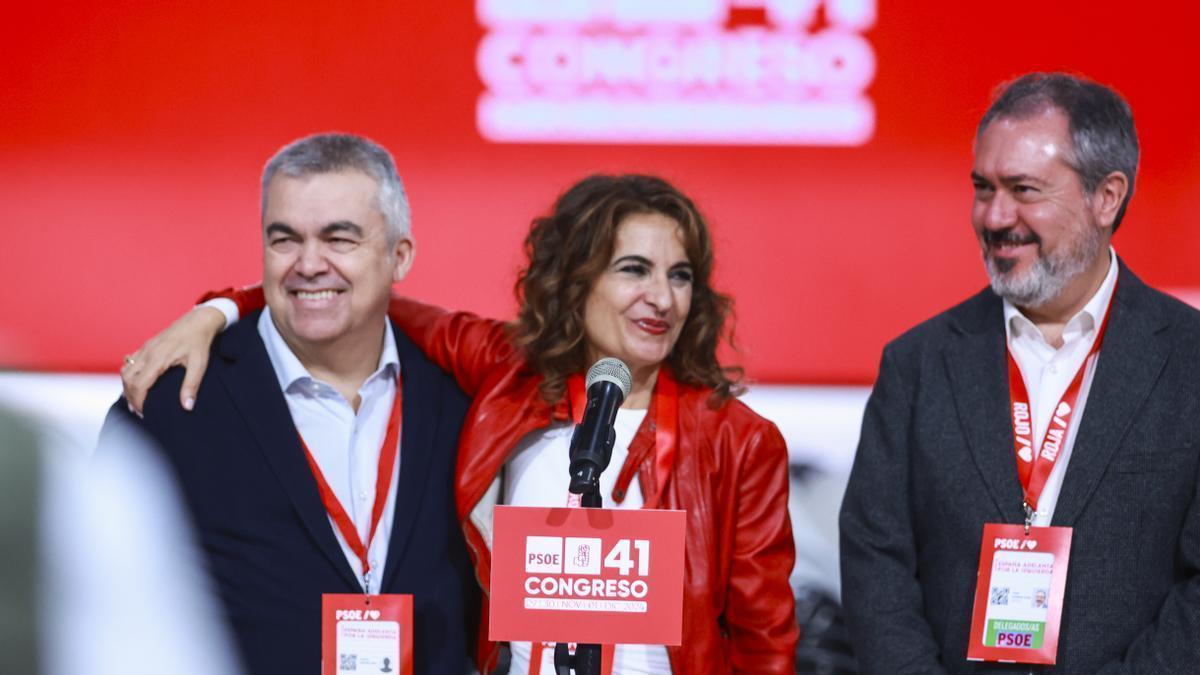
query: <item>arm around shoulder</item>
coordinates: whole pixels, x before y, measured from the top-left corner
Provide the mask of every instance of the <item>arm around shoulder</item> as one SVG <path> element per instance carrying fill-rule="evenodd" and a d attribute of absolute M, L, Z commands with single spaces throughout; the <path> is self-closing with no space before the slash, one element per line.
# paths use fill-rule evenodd
<path fill-rule="evenodd" d="M 217 291 L 211 291 L 205 294 L 200 298 L 199 303 L 203 303 L 215 299 L 227 299 L 233 301 L 237 306 L 237 316 L 242 317 L 252 312 L 262 309 L 265 305 L 265 298 L 261 285 L 253 285 L 235 289 L 231 287 Z"/>
<path fill-rule="evenodd" d="M 467 312 L 455 312 L 393 293 L 390 300 L 388 311 L 389 318 L 437 365 L 453 375 L 467 394 L 473 396 L 488 373 L 511 356 L 514 349 L 501 322 L 482 318 Z M 265 301 L 260 285 L 238 289 L 229 288 L 206 294 L 201 302 L 223 297 L 236 303 L 239 316 L 264 307 Z"/>
<path fill-rule="evenodd" d="M 469 396 L 475 396 L 484 379 L 496 368 L 508 362 L 516 351 L 502 322 L 482 318 L 467 312 L 457 312 L 420 302 L 403 296 L 393 295 L 389 308 L 389 317 L 434 363 L 454 376 L 458 383 Z"/>

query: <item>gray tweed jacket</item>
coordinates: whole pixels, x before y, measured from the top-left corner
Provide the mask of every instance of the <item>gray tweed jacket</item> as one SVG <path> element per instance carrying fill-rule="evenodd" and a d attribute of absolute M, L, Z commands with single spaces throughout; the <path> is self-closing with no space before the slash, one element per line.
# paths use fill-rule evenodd
<path fill-rule="evenodd" d="M 1057 666 L 1043 668 L 965 661 L 983 523 L 1022 523 L 1023 517 L 1010 422 L 1002 300 L 988 289 L 911 330 L 885 347 L 878 379 L 867 405 L 858 451 L 840 514 L 843 597 L 847 621 L 863 672 L 893 675 L 907 673 L 1200 673 L 1200 502 L 1197 498 L 1200 461 L 1200 312 L 1146 286 L 1121 262 L 1111 319 L 1052 524 L 1074 528 Z"/>

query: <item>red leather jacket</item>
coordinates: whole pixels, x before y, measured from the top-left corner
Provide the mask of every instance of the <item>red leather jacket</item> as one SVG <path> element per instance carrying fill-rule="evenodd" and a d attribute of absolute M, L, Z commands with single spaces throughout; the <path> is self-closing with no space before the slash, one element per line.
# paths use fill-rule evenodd
<path fill-rule="evenodd" d="M 679 384 L 677 459 L 658 502 L 662 508 L 686 510 L 686 559 L 682 646 L 667 648 L 674 674 L 724 673 L 794 673 L 794 653 L 799 634 L 789 579 L 795 556 L 788 506 L 787 446 L 775 426 L 735 399 L 713 409 L 708 405 L 710 389 Z M 388 315 L 431 359 L 453 375 L 473 401 L 460 437 L 456 492 L 457 510 L 482 589 L 489 594 L 491 514 L 484 499 L 489 491 L 518 441 L 530 432 L 569 418 L 567 398 L 551 406 L 539 394 L 540 376 L 530 370 L 500 323 L 394 296 Z M 487 608 L 485 604 L 477 660 L 488 673 L 498 658 L 498 644 L 487 642 Z M 653 415 L 649 415 L 630 446 L 631 457 L 654 442 Z M 651 452 L 637 469 L 640 484 L 647 497 L 655 488 Z M 240 292 L 233 296 L 243 313 L 262 307 L 260 292 Z"/>

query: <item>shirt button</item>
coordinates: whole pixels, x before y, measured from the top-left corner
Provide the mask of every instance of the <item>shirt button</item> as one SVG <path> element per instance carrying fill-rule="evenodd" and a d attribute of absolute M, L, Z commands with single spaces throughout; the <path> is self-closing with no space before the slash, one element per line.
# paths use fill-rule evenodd
<path fill-rule="evenodd" d="M 1058 371 L 1057 366 L 1053 364 L 1051 364 L 1048 368 L 1049 372 L 1052 374 L 1056 374 Z"/>
<path fill-rule="evenodd" d="M 358 493 L 358 497 L 360 501 L 366 501 L 367 497 L 367 493 L 365 491 L 361 491 Z"/>

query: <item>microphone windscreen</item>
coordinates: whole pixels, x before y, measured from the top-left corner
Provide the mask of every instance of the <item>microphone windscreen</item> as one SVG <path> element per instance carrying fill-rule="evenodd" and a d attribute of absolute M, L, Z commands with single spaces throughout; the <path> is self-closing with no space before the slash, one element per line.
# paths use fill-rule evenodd
<path fill-rule="evenodd" d="M 623 398 L 628 397 L 632 386 L 632 377 L 629 368 L 619 359 L 608 357 L 596 361 L 587 372 L 585 383 L 585 388 L 590 389 L 593 384 L 599 381 L 608 381 L 614 383 L 621 389 Z"/>

